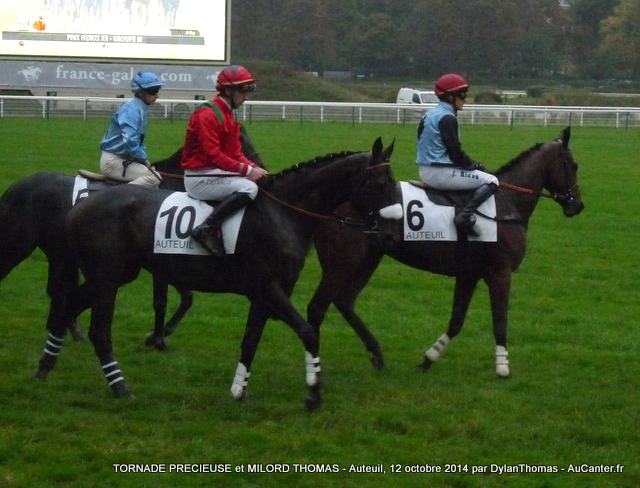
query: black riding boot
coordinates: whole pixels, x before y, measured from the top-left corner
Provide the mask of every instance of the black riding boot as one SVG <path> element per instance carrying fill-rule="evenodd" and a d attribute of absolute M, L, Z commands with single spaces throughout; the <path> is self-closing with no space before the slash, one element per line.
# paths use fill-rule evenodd
<path fill-rule="evenodd" d="M 224 220 L 250 203 L 252 200 L 248 194 L 236 192 L 232 194 L 216 206 L 210 216 L 204 222 L 194 229 L 191 234 L 192 238 L 215 256 L 222 257 L 226 255 L 222 237 L 221 226 Z"/>
<path fill-rule="evenodd" d="M 496 185 L 492 183 L 490 184 L 484 184 L 477 189 L 471 198 L 455 217 L 454 219 L 454 223 L 458 231 L 473 236 L 479 236 L 479 234 L 474 228 L 476 221 L 474 214 L 478 207 L 495 193 L 497 189 Z"/>

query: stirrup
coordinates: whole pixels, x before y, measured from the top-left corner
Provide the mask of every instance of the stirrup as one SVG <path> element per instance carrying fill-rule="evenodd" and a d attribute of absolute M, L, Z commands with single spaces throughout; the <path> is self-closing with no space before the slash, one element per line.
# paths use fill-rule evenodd
<path fill-rule="evenodd" d="M 456 228 L 459 232 L 467 234 L 474 237 L 479 237 L 480 233 L 474 229 L 476 222 L 474 215 L 470 215 L 468 219 L 462 217 L 460 214 L 454 217 L 454 224 Z"/>
<path fill-rule="evenodd" d="M 217 234 L 212 236 L 212 232 L 197 227 L 192 230 L 191 236 L 195 241 L 216 257 L 222 257 L 226 256 L 226 252 L 220 231 L 219 229 L 210 229 Z"/>

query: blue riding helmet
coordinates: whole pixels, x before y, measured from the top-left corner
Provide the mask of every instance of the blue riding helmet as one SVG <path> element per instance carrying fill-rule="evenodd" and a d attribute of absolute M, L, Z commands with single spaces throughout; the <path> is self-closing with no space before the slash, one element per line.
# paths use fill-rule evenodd
<path fill-rule="evenodd" d="M 133 78 L 131 84 L 131 89 L 134 94 L 138 93 L 142 90 L 147 90 L 155 88 L 160 88 L 163 86 L 163 82 L 159 79 L 157 75 L 151 72 L 138 72 Z"/>

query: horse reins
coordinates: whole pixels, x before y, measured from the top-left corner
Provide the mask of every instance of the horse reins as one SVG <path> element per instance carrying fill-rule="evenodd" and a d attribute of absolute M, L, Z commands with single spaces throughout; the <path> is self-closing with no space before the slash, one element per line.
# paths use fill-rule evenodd
<path fill-rule="evenodd" d="M 377 230 L 377 224 L 374 220 L 374 225 L 370 225 L 366 221 L 355 219 L 351 217 L 346 217 L 335 214 L 329 215 L 325 215 L 312 212 L 297 207 L 279 199 L 274 195 L 260 187 L 259 190 L 274 201 L 291 210 L 298 213 L 315 219 L 335 222 L 344 225 L 355 227 L 369 227 L 373 230 Z M 161 171 L 156 172 L 164 178 L 176 179 L 177 180 L 184 179 L 184 175 L 182 174 L 169 173 Z M 385 162 L 366 168 L 366 170 L 370 170 L 385 166 L 389 166 L 390 162 Z"/>
<path fill-rule="evenodd" d="M 560 202 L 573 199 L 573 190 L 577 188 L 577 183 L 567 189 L 564 194 L 557 193 L 553 194 L 543 191 L 537 192 L 533 190 L 508 183 L 500 181 L 499 186 L 503 188 L 533 196 L 540 197 L 550 198 L 555 201 Z M 566 161 L 566 154 L 570 151 L 566 148 L 564 148 L 565 157 L 562 162 Z M 560 139 L 554 141 L 563 144 L 563 143 Z"/>
<path fill-rule="evenodd" d="M 366 221 L 342 216 L 336 214 L 328 215 L 320 214 L 302 209 L 277 198 L 277 197 L 260 186 L 259 190 L 274 201 L 287 208 L 299 214 L 319 220 L 330 221 L 354 227 L 370 227 L 373 232 L 377 229 L 377 222 L 373 221 L 374 225 L 370 225 Z M 370 170 L 390 165 L 389 161 L 366 168 L 366 170 Z"/>

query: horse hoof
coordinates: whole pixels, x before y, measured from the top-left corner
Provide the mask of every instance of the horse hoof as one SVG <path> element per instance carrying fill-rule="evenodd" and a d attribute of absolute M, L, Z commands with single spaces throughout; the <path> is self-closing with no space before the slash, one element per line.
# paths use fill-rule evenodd
<path fill-rule="evenodd" d="M 129 398 L 133 399 L 134 398 L 129 389 L 121 382 L 115 384 L 112 388 L 113 393 L 116 398 Z"/>
<path fill-rule="evenodd" d="M 39 371 L 35 373 L 32 377 L 33 380 L 36 380 L 41 381 L 46 380 L 46 379 L 48 375 L 49 371 L 39 370 Z"/>
<path fill-rule="evenodd" d="M 381 356 L 373 356 L 370 360 L 374 368 L 374 369 L 379 371 L 384 369 L 385 365 L 384 358 Z"/>
<path fill-rule="evenodd" d="M 421 372 L 427 372 L 433 363 L 431 360 L 426 357 L 425 358 L 422 364 L 416 365 L 416 369 Z"/>
<path fill-rule="evenodd" d="M 165 342 L 163 338 L 158 338 L 151 332 L 147 337 L 144 344 L 150 347 L 154 347 L 157 350 L 163 352 L 169 352 L 169 349 Z"/>
<path fill-rule="evenodd" d="M 230 392 L 231 396 L 238 402 L 241 403 L 246 401 L 247 397 L 247 391 L 246 387 L 240 388 L 241 387 L 233 388 L 237 385 L 233 385 L 233 386 Z"/>
<path fill-rule="evenodd" d="M 322 388 L 320 382 L 309 388 L 309 395 L 305 399 L 305 404 L 307 411 L 311 412 L 317 410 L 321 406 L 323 401 L 322 394 Z"/>
<path fill-rule="evenodd" d="M 496 370 L 497 375 L 501 378 L 506 379 L 507 379 L 511 378 L 511 374 L 509 369 L 507 368 L 501 367 L 497 367 Z"/>
<path fill-rule="evenodd" d="M 322 404 L 322 397 L 318 394 L 317 393 L 313 393 L 305 398 L 305 404 L 307 411 L 312 412 L 318 409 Z"/>

